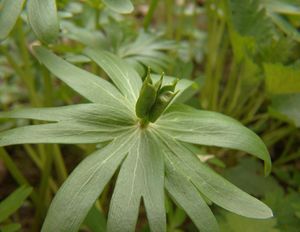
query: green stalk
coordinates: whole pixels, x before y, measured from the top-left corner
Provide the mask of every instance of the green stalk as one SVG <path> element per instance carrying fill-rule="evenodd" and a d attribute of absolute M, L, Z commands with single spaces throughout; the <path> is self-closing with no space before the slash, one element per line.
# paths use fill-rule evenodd
<path fill-rule="evenodd" d="M 14 179 L 19 185 L 26 185 L 30 186 L 30 184 L 24 176 L 19 170 L 17 166 L 16 166 L 14 162 L 6 151 L 3 147 L 0 147 L 0 157 L 2 161 L 3 161 L 5 166 L 8 170 L 11 175 Z M 40 205 L 38 200 L 38 196 L 35 191 L 33 191 L 30 196 L 33 202 L 36 207 L 40 207 Z"/>
<path fill-rule="evenodd" d="M 166 13 L 167 29 L 167 35 L 169 39 L 172 39 L 173 35 L 173 29 L 174 25 L 173 18 L 173 1 L 171 0 L 165 0 L 165 4 L 166 10 L 165 8 Z"/>
<path fill-rule="evenodd" d="M 184 7 L 182 6 L 180 6 L 180 14 L 177 21 L 176 26 L 177 24 L 176 29 L 176 33 L 175 37 L 176 41 L 180 41 L 181 38 L 183 33 L 182 32 L 183 27 L 184 13 Z"/>
<path fill-rule="evenodd" d="M 33 161 L 38 168 L 39 168 L 42 173 L 43 169 L 43 166 L 41 161 L 34 149 L 29 145 L 27 144 L 28 145 L 23 145 L 26 151 L 29 156 Z M 50 187 L 54 194 L 56 191 L 57 193 L 58 187 L 57 185 L 52 178 L 50 178 Z"/>
<path fill-rule="evenodd" d="M 158 0 L 152 0 L 150 4 L 150 6 L 146 16 L 145 16 L 143 24 L 144 26 L 144 30 L 147 31 L 151 22 L 151 20 L 152 20 L 155 9 L 157 8 Z"/>
<path fill-rule="evenodd" d="M 60 151 L 59 145 L 53 145 L 53 154 L 54 164 L 55 166 L 59 181 L 60 184 L 64 182 L 67 177 L 67 173 L 63 158 L 62 159 L 62 155 Z M 52 80 L 49 72 L 46 68 L 42 68 L 43 73 L 44 87 L 44 105 L 47 106 L 52 106 L 53 102 L 53 89 Z M 52 155 L 52 154 L 46 154 L 48 155 Z"/>
<path fill-rule="evenodd" d="M 30 98 L 32 105 L 36 106 L 40 106 L 40 103 L 38 99 L 39 99 L 35 90 L 34 77 L 34 75 L 31 70 L 31 66 L 30 55 L 27 48 L 27 44 L 25 34 L 23 28 L 23 23 L 20 19 L 17 23 L 16 29 L 17 35 L 17 40 L 21 52 L 21 56 L 24 64 L 24 69 L 22 72 L 25 74 L 20 77 L 23 77 L 23 80 L 27 86 L 27 88 L 29 92 Z"/>
<path fill-rule="evenodd" d="M 61 184 L 66 180 L 68 175 L 67 172 L 65 164 L 61 153 L 59 145 L 53 145 L 53 155 L 54 163 L 58 177 L 60 185 Z"/>
<path fill-rule="evenodd" d="M 51 175 L 51 170 L 53 159 L 53 154 L 51 154 L 53 150 L 53 146 L 51 145 L 47 145 L 47 151 L 49 151 L 49 153 L 44 152 L 44 154 L 43 154 L 45 157 L 43 165 L 43 170 L 40 184 L 39 189 L 39 197 L 40 205 L 42 205 L 42 207 L 38 209 L 37 210 L 37 215 L 36 215 L 40 220 L 43 219 L 46 214 L 47 209 L 50 202 L 49 195 L 49 182 Z"/>

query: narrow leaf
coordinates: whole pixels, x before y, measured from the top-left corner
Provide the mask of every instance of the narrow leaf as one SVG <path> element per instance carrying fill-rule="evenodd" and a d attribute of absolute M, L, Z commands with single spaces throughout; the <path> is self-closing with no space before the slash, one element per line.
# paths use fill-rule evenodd
<path fill-rule="evenodd" d="M 77 67 L 69 63 L 62 59 L 43 47 L 35 47 L 34 49 L 36 57 L 42 63 L 56 76 L 76 91 L 89 100 L 96 103 L 100 103 L 104 102 L 107 104 L 118 104 L 121 106 L 129 103 L 126 103 L 124 98 L 118 90 L 112 85 L 108 82 L 101 78 Z"/>
<path fill-rule="evenodd" d="M 91 49 L 87 49 L 86 54 L 102 68 L 109 76 L 122 93 L 127 98 L 134 104 L 136 103 L 142 83 L 141 79 L 136 71 L 129 65 L 115 55 L 105 51 Z"/>
<path fill-rule="evenodd" d="M 0 10 L 1 14 L 0 15 L 0 40 L 2 40 L 6 38 L 13 28 L 23 8 L 23 3 L 24 5 L 25 0 L 3 0 L 0 4 Z"/>
<path fill-rule="evenodd" d="M 132 4 L 130 0 L 103 0 L 104 3 L 111 9 L 119 13 L 128 14 L 126 13 L 131 13 L 133 10 L 134 9 Z"/>
<path fill-rule="evenodd" d="M 4 146 L 20 144 L 55 143 L 66 144 L 98 143 L 107 141 L 111 140 L 117 136 L 122 134 L 131 128 L 130 126 L 126 127 L 115 126 L 111 126 L 104 124 L 92 124 L 84 122 L 77 122 L 77 123 L 65 121 L 63 122 L 53 123 L 38 125 L 26 126 L 17 128 L 2 132 L 0 132 L 0 146 Z"/>
<path fill-rule="evenodd" d="M 220 231 L 216 220 L 213 214 L 210 209 L 205 202 L 198 191 L 194 186 L 180 171 L 175 165 L 168 157 L 169 154 L 166 154 L 166 165 L 167 169 L 165 182 L 166 188 L 171 197 L 184 209 L 200 231 L 205 232 L 215 232 Z"/>
<path fill-rule="evenodd" d="M 181 105 L 171 106 L 168 112 L 157 121 L 157 126 L 166 131 L 175 138 L 182 141 L 190 143 L 204 145 L 222 147 L 240 150 L 251 154 L 265 161 L 265 173 L 269 174 L 271 170 L 271 160 L 267 149 L 262 140 L 253 132 L 235 120 L 224 115 L 218 113 L 193 109 L 193 108 Z"/>
<path fill-rule="evenodd" d="M 166 231 L 166 218 L 164 196 L 164 161 L 163 154 L 161 150 L 162 146 L 160 141 L 155 137 L 151 131 L 146 135 L 146 139 L 148 144 L 147 152 L 143 153 L 144 166 L 143 164 L 144 171 L 143 178 L 144 176 L 143 191 L 143 198 L 147 216 L 151 231 L 156 232 L 162 232 Z"/>
<path fill-rule="evenodd" d="M 28 16 L 29 22 L 34 32 L 39 39 L 44 42 L 49 43 L 53 42 L 58 36 L 59 30 L 59 26 L 56 5 L 56 1 L 54 0 L 29 0 L 27 7 L 28 11 Z"/>
<path fill-rule="evenodd" d="M 172 162 L 182 170 L 181 172 L 186 175 L 199 190 L 203 194 L 209 199 L 218 205 L 230 211 L 245 217 L 254 218 L 269 218 L 273 216 L 271 209 L 263 203 L 241 190 L 213 171 L 199 160 L 190 150 L 186 148 L 179 142 L 178 142 L 170 136 L 163 135 L 160 133 L 166 145 L 172 153 L 168 156 Z"/>
<path fill-rule="evenodd" d="M 0 203 L 0 222 L 4 221 L 20 207 L 21 207 L 24 201 L 30 194 L 32 190 L 32 188 L 28 186 L 21 186 L 5 199 Z"/>
<path fill-rule="evenodd" d="M 164 193 L 163 189 L 164 177 L 163 161 L 162 156 L 158 149 L 155 139 L 146 132 L 142 130 L 139 135 L 139 138 L 136 143 L 132 148 L 129 153 L 121 168 L 113 195 L 110 207 L 108 221 L 108 231 L 134 231 L 137 220 L 141 197 L 143 196 L 144 202 L 151 231 L 158 232 L 162 232 L 166 230 L 166 222 L 164 204 Z"/>
<path fill-rule="evenodd" d="M 89 156 L 77 166 L 57 193 L 51 204 L 42 228 L 42 232 L 55 231 L 63 231 L 74 232 L 78 231 L 81 224 L 96 200 L 99 196 L 110 179 L 128 152 L 135 142 L 134 138 L 135 134 L 132 130 L 126 135 L 117 138 L 101 150 L 96 152 Z"/>
<path fill-rule="evenodd" d="M 116 106 L 112 104 L 111 105 L 103 103 L 91 103 L 87 104 L 81 104 L 66 106 L 57 107 L 39 108 L 30 108 L 18 109 L 13 111 L 7 112 L 0 112 L 0 118 L 16 118 L 33 119 L 47 121 L 62 121 L 79 120 L 96 124 L 101 122 L 104 123 L 119 125 L 123 126 L 127 125 L 131 125 L 135 122 L 135 117 L 133 113 L 128 110 L 125 106 Z"/>

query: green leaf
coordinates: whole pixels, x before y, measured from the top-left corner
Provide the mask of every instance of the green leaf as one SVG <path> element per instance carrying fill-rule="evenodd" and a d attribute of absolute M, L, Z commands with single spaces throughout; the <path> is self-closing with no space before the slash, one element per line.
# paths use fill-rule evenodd
<path fill-rule="evenodd" d="M 300 69 L 298 69 L 294 67 L 285 66 L 281 64 L 264 64 L 264 68 L 266 77 L 266 83 L 267 89 L 270 93 L 275 94 L 283 94 L 296 93 L 300 93 Z"/>
<path fill-rule="evenodd" d="M 142 65 L 146 67 L 151 67 L 152 70 L 160 74 L 164 69 L 167 69 L 172 59 L 165 54 L 164 51 L 168 51 L 176 48 L 174 41 L 165 40 L 160 36 L 149 34 L 141 31 L 133 42 L 129 42 L 121 45 L 119 49 L 116 52 L 118 55 L 134 66 Z"/>
<path fill-rule="evenodd" d="M 280 231 L 285 232 L 285 231 L 290 232 L 298 232 L 300 227 L 300 223 L 299 216 L 297 216 L 297 211 L 299 212 L 299 209 L 297 210 L 296 205 L 300 206 L 300 196 L 298 191 L 289 191 L 289 193 L 285 194 L 283 190 L 281 191 L 273 191 L 268 193 L 265 200 L 272 208 L 276 216 L 277 222 L 277 226 L 276 226 Z M 284 173 L 286 173 L 286 170 L 284 170 Z"/>
<path fill-rule="evenodd" d="M 214 172 L 207 166 L 201 162 L 198 158 L 180 143 L 175 140 L 172 135 L 165 135 L 160 130 L 160 135 L 168 149 L 170 153 L 169 157 L 170 161 L 180 168 L 182 173 L 196 186 L 196 188 L 210 200 L 223 208 L 240 215 L 251 218 L 269 218 L 273 216 L 271 209 L 263 203 L 253 197 L 242 191 L 222 177 Z"/>
<path fill-rule="evenodd" d="M 292 122 L 296 127 L 300 127 L 300 95 L 299 93 L 297 94 L 280 94 L 272 96 L 272 104 L 270 108 L 270 113 L 276 117 L 281 119 L 285 121 Z"/>
<path fill-rule="evenodd" d="M 254 232 L 252 231 L 261 232 L 280 232 L 280 230 L 276 229 L 276 219 L 274 218 L 266 220 L 252 219 L 247 218 L 227 212 L 224 211 L 219 217 L 221 232 Z"/>
<path fill-rule="evenodd" d="M 0 15 L 0 40 L 2 40 L 6 38 L 13 28 L 23 8 L 23 3 L 24 5 L 25 0 L 3 0 L 0 4 L 0 10 L 1 14 Z"/>
<path fill-rule="evenodd" d="M 136 133 L 133 131 L 129 131 L 126 135 L 118 137 L 101 150 L 96 152 L 89 156 L 77 166 L 56 194 L 49 209 L 42 228 L 42 232 L 57 231 L 61 231 L 76 232 L 78 229 L 96 200 L 99 196 L 110 179 L 130 149 L 135 143 L 135 139 Z"/>
<path fill-rule="evenodd" d="M 59 26 L 56 5 L 56 1 L 54 0 L 42 0 L 44 1 L 36 0 L 29 0 L 27 7 L 28 12 L 28 16 L 29 22 L 34 32 L 39 39 L 44 42 L 49 43 L 53 42 L 58 36 L 59 30 Z"/>
<path fill-rule="evenodd" d="M 0 146 L 4 146 L 20 144 L 54 143 L 65 144 L 73 144 L 94 143 L 98 143 L 107 141 L 111 140 L 117 136 L 122 134 L 133 127 L 131 126 L 123 127 L 100 123 L 96 124 L 83 121 L 77 121 L 76 123 L 72 121 L 60 121 L 62 122 L 38 125 L 34 125 L 21 127 L 5 131 L 0 133 Z"/>
<path fill-rule="evenodd" d="M 126 13 L 131 13 L 134 9 L 132 4 L 130 0 L 103 0 L 104 5 L 105 4 L 111 9 L 119 13 L 128 14 Z"/>
<path fill-rule="evenodd" d="M 236 46 L 249 46 L 249 42 L 254 42 L 253 45 L 254 51 L 259 47 L 263 47 L 269 45 L 273 37 L 273 25 L 271 21 L 267 18 L 266 13 L 264 8 L 260 6 L 260 0 L 246 0 L 242 1 L 238 0 L 228 0 L 228 11 L 229 18 L 228 22 L 230 26 L 233 31 L 238 33 L 238 35 L 242 37 L 236 41 L 237 37 L 233 37 L 233 45 L 237 50 Z"/>
<path fill-rule="evenodd" d="M 161 232 L 166 231 L 166 222 L 164 204 L 164 179 L 163 158 L 156 141 L 145 131 L 140 131 L 139 137 L 136 143 L 132 148 L 129 153 L 121 168 L 111 202 L 108 220 L 108 231 L 134 231 L 137 221 L 141 196 L 143 198 L 151 231 Z"/>
<path fill-rule="evenodd" d="M 91 231 L 92 232 L 106 232 L 106 219 L 104 213 L 100 211 L 97 207 L 93 206 L 89 212 L 87 216 L 84 221 L 84 223 Z"/>
<path fill-rule="evenodd" d="M 285 19 L 281 16 L 273 13 L 271 13 L 269 14 L 274 23 L 290 38 L 298 42 L 300 42 L 300 33 L 297 28 L 292 25 Z"/>
<path fill-rule="evenodd" d="M 230 167 L 224 170 L 224 177 L 232 183 L 243 190 L 253 195 L 263 197 L 266 193 L 275 191 L 280 187 L 275 178 L 271 176 L 265 177 L 262 175 L 261 170 L 262 164 L 256 160 L 251 157 L 244 157 L 241 159 L 239 159 L 239 164 L 233 167 Z"/>
<path fill-rule="evenodd" d="M 7 112 L 0 112 L 0 118 L 16 118 L 33 119 L 47 121 L 53 121 L 57 122 L 62 121 L 84 121 L 93 124 L 105 123 L 123 126 L 129 125 L 133 125 L 136 119 L 134 114 L 128 110 L 125 106 L 121 107 L 118 105 L 111 104 L 107 104 L 105 102 L 101 103 L 94 103 L 80 104 L 68 106 L 55 107 L 41 108 L 30 108 L 18 109 L 13 111 Z"/>
<path fill-rule="evenodd" d="M 200 231 L 205 232 L 215 232 L 219 231 L 218 225 L 216 220 L 213 214 L 210 209 L 205 202 L 198 191 L 194 186 L 180 171 L 175 165 L 169 158 L 169 154 L 167 153 L 165 154 L 166 166 L 166 174 L 165 185 L 168 192 L 177 203 L 184 209 Z"/>
<path fill-rule="evenodd" d="M 89 100 L 96 103 L 100 103 L 104 102 L 108 104 L 119 104 L 121 108 L 123 105 L 128 105 L 128 104 L 120 92 L 112 85 L 108 82 L 101 78 L 77 67 L 69 63 L 62 59 L 43 47 L 35 47 L 34 49 L 37 59 L 42 63 L 56 76 L 68 85 L 73 89 Z"/>
<path fill-rule="evenodd" d="M 298 0 L 287 1 L 285 0 L 263 0 L 261 4 L 265 5 L 266 9 L 271 12 L 284 14 L 289 15 L 300 15 L 300 4 Z"/>
<path fill-rule="evenodd" d="M 142 85 L 141 79 L 136 71 L 130 66 L 125 62 L 113 54 L 105 51 L 91 49 L 87 49 L 85 53 L 103 69 L 113 81 L 126 98 L 130 100 L 134 106 L 139 95 L 140 89 Z"/>
<path fill-rule="evenodd" d="M 24 201 L 30 194 L 32 190 L 32 188 L 28 186 L 21 186 L 5 199 L 0 203 L 0 222 L 4 221 L 5 220 L 11 215 L 19 208 L 21 207 Z"/>
<path fill-rule="evenodd" d="M 169 109 L 167 113 L 160 117 L 156 124 L 157 128 L 164 130 L 176 139 L 186 142 L 196 144 L 221 147 L 235 149 L 247 152 L 265 161 L 265 173 L 269 174 L 271 170 L 271 160 L 267 148 L 259 137 L 253 132 L 235 120 L 231 118 L 221 114 L 213 112 L 197 110 L 183 105 L 172 105 Z"/>

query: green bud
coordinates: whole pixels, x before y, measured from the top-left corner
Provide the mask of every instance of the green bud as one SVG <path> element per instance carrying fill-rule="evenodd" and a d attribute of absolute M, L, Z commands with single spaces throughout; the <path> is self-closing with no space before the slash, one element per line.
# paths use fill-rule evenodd
<path fill-rule="evenodd" d="M 164 86 L 160 89 L 158 94 L 160 95 L 161 94 L 168 91 L 174 92 L 174 91 L 179 79 L 177 79 L 173 81 L 170 85 L 166 85 Z"/>
<path fill-rule="evenodd" d="M 152 81 L 150 75 L 150 69 L 148 69 L 148 73 L 143 83 L 143 85 L 141 89 L 139 97 L 136 104 L 136 115 L 140 118 L 147 118 L 150 110 L 151 108 L 154 104 L 156 99 L 157 91 L 155 87 L 153 86 Z"/>
<path fill-rule="evenodd" d="M 178 92 L 166 91 L 159 95 L 158 95 L 154 105 L 153 106 L 150 111 L 149 116 L 149 121 L 151 122 L 155 122 L 164 111 L 169 104 L 171 102 Z"/>
<path fill-rule="evenodd" d="M 150 75 L 150 68 L 148 68 L 148 73 L 144 80 L 140 93 L 139 97 L 136 104 L 136 114 L 140 119 L 140 126 L 145 127 L 151 122 L 155 122 L 158 118 L 164 111 L 178 92 L 174 92 L 178 79 L 174 81 L 170 84 L 165 86 L 162 86 L 163 81 L 164 73 L 162 73 L 160 80 L 153 84 Z"/>
<path fill-rule="evenodd" d="M 155 82 L 155 87 L 157 91 L 158 92 L 161 88 L 163 80 L 164 74 L 164 72 L 162 72 L 160 80 L 156 83 Z"/>

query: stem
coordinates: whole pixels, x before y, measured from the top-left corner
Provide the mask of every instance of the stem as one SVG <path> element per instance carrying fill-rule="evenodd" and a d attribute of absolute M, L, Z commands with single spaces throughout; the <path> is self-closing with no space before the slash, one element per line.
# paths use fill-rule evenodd
<path fill-rule="evenodd" d="M 38 209 L 37 210 L 37 218 L 41 219 L 44 218 L 45 215 L 49 204 L 49 199 L 47 199 L 49 195 L 48 196 L 49 192 L 49 182 L 51 175 L 51 169 L 52 165 L 53 157 L 51 153 L 53 152 L 53 145 L 47 145 L 47 151 L 51 151 L 47 154 L 44 150 L 43 153 L 44 157 L 45 156 L 43 167 L 43 169 L 40 186 L 39 189 L 39 197 L 40 205 L 42 205 L 42 207 Z"/>
<path fill-rule="evenodd" d="M 166 13 L 167 29 L 167 37 L 171 39 L 173 35 L 173 24 L 174 26 L 173 18 L 173 14 L 172 16 L 173 10 L 173 1 L 171 0 L 165 0 L 166 4 L 166 10 L 165 8 Z"/>
<path fill-rule="evenodd" d="M 147 31 L 151 21 L 153 17 L 153 15 L 158 3 L 158 0 L 152 0 L 148 11 L 147 14 L 144 19 L 144 30 Z"/>
<path fill-rule="evenodd" d="M 11 175 L 19 185 L 26 185 L 30 186 L 30 184 L 24 176 L 19 170 L 17 166 L 16 166 L 14 162 L 4 148 L 0 147 L 0 157 L 3 161 L 6 168 L 7 168 Z M 38 207 L 40 206 L 38 200 L 38 196 L 35 191 L 33 191 L 30 196 L 35 206 Z"/>
<path fill-rule="evenodd" d="M 59 180 L 60 183 L 62 183 L 66 180 L 68 175 L 67 172 L 65 164 L 61 153 L 59 145 L 53 145 L 54 149 L 53 151 L 53 155 L 54 163 Z"/>
<path fill-rule="evenodd" d="M 16 39 L 19 45 L 21 53 L 21 56 L 24 63 L 24 70 L 21 71 L 25 74 L 21 76 L 21 77 L 27 86 L 30 96 L 31 103 L 35 106 L 39 106 L 40 104 L 39 99 L 35 90 L 34 76 L 31 70 L 30 54 L 28 53 L 27 44 L 24 31 L 23 28 L 23 23 L 20 19 L 17 23 L 16 32 L 17 30 L 17 39 Z"/>
<path fill-rule="evenodd" d="M 39 168 L 42 173 L 43 169 L 43 165 L 35 150 L 29 145 L 27 144 L 28 145 L 23 145 L 26 151 L 29 156 L 33 161 L 38 168 Z M 50 184 L 49 182 L 51 190 L 55 193 L 56 191 L 57 193 L 58 188 L 57 184 L 55 182 L 51 177 L 50 180 Z"/>

